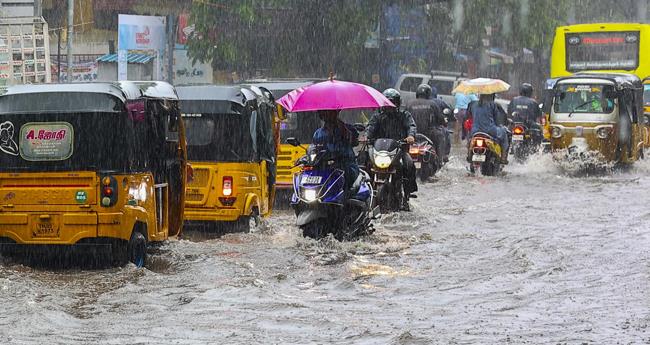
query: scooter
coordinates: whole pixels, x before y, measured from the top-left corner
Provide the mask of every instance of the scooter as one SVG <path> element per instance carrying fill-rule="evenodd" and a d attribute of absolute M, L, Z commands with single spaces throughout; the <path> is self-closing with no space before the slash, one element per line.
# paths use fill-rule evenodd
<path fill-rule="evenodd" d="M 364 235 L 368 235 L 374 232 L 371 220 L 379 217 L 379 207 L 372 207 L 374 193 L 369 175 L 362 169 L 349 191 L 345 192 L 345 174 L 337 160 L 331 153 L 316 146 L 312 145 L 307 150 L 307 154 L 296 161 L 296 166 L 301 166 L 301 171 L 293 175 L 293 194 L 290 203 L 294 210 L 297 217 L 297 223 L 305 237 L 320 239 L 331 233 L 337 240 L 350 240 Z M 301 146 L 297 138 L 289 138 L 285 141 L 292 146 Z"/>
<path fill-rule="evenodd" d="M 470 163 L 470 172 L 474 174 L 478 172 L 486 176 L 495 176 L 502 170 L 501 157 L 502 148 L 494 138 L 486 133 L 478 132 L 474 134 L 470 140 L 468 154 L 468 160 Z"/>

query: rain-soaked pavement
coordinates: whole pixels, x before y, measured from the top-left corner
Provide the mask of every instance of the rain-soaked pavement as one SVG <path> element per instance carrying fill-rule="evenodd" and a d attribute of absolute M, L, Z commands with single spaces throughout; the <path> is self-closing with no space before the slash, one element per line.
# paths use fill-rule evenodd
<path fill-rule="evenodd" d="M 149 269 L 137 269 L 131 265 L 122 268 L 100 269 L 52 269 L 24 265 L 5 259 L 0 267 L 0 344 L 60 343 L 65 344 L 224 344 L 347 343 L 372 344 L 589 344 L 650 343 L 649 234 L 650 210 L 650 162 L 641 162 L 630 170 L 597 177 L 568 177 L 556 168 L 549 158 L 537 157 L 533 163 L 507 166 L 505 177 L 469 177 L 457 157 L 433 183 L 422 186 L 412 212 L 386 216 L 378 223 L 375 235 L 350 243 L 301 239 L 290 211 L 278 211 L 264 227 L 251 234 L 229 234 L 222 238 L 171 240 L 155 251 Z"/>

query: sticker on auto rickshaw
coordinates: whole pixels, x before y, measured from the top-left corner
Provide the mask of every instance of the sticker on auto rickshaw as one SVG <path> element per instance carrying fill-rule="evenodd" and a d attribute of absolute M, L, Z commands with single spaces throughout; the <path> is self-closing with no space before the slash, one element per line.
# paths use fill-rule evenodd
<path fill-rule="evenodd" d="M 600 92 L 603 90 L 599 87 L 595 87 L 590 85 L 577 85 L 574 87 L 569 87 L 565 90 L 568 92 L 573 92 L 571 93 L 584 91 L 591 92 Z"/>
<path fill-rule="evenodd" d="M 75 195 L 75 198 L 78 203 L 82 204 L 86 202 L 87 200 L 87 195 L 86 191 L 77 191 Z"/>
<path fill-rule="evenodd" d="M 72 125 L 65 122 L 50 122 L 46 123 L 26 123 L 21 127 L 19 148 L 21 157 L 26 160 L 31 161 L 43 161 L 64 160 L 68 158 L 72 155 L 74 134 Z"/>

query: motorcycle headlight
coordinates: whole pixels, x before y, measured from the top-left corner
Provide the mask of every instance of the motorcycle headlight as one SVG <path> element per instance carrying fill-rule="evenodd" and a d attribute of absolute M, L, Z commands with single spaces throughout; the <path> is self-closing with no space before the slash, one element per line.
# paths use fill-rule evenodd
<path fill-rule="evenodd" d="M 303 196 L 306 201 L 311 202 L 316 201 L 317 199 L 317 191 L 314 189 L 305 189 L 303 193 Z"/>
<path fill-rule="evenodd" d="M 384 155 L 375 155 L 374 159 L 375 163 L 375 165 L 379 168 L 384 169 L 388 168 L 391 164 L 392 160 L 391 157 Z"/>

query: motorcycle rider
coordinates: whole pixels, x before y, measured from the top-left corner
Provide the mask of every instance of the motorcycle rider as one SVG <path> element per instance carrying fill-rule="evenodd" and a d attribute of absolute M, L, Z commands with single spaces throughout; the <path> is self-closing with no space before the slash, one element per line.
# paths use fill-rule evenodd
<path fill-rule="evenodd" d="M 425 135 L 432 140 L 437 154 L 442 158 L 446 155 L 446 150 L 447 146 L 446 137 L 447 132 L 445 128 L 447 122 L 437 102 L 431 99 L 432 89 L 428 84 L 420 84 L 416 91 L 416 99 L 410 101 L 407 105 L 407 110 L 411 113 L 419 132 Z"/>
<path fill-rule="evenodd" d="M 401 100 L 401 96 L 399 92 L 392 88 L 384 90 L 383 95 L 391 101 L 396 108 L 388 107 L 381 108 L 378 112 L 374 113 L 367 126 L 367 137 L 370 143 L 379 138 L 389 138 L 395 140 L 401 140 L 405 139 L 408 145 L 414 143 L 417 130 L 416 124 L 410 112 L 406 110 L 400 110 Z M 402 150 L 402 155 L 401 159 L 404 176 L 408 180 L 404 185 L 404 191 L 407 197 L 406 200 L 410 197 L 415 197 L 415 195 L 410 195 L 418 190 L 416 179 L 416 171 L 415 166 L 407 150 Z"/>
<path fill-rule="evenodd" d="M 495 94 L 481 94 L 478 101 L 471 102 L 468 107 L 468 113 L 472 120 L 471 136 L 478 132 L 484 132 L 495 138 L 501 147 L 501 163 L 508 164 L 509 137 L 507 128 L 503 125 L 499 119 L 503 111 L 499 109 L 499 106 L 494 102 Z"/>
<path fill-rule="evenodd" d="M 453 113 L 450 105 L 442 99 L 438 99 L 437 88 L 432 86 L 432 93 L 431 98 L 436 104 L 440 110 L 442 117 L 446 119 L 444 127 L 438 127 L 442 129 L 446 142 L 446 144 L 443 148 L 442 156 L 443 158 L 443 162 L 448 162 L 448 158 L 450 153 L 451 147 L 451 140 L 452 140 L 450 132 L 447 129 L 449 122 L 455 121 L 455 117 Z M 447 110 L 447 114 L 445 114 L 445 110 Z"/>
<path fill-rule="evenodd" d="M 320 110 L 318 113 L 320 118 L 323 122 L 322 126 L 315 131 L 312 141 L 313 145 L 322 146 L 336 157 L 339 164 L 341 164 L 345 174 L 345 182 L 346 200 L 350 188 L 359 175 L 359 168 L 353 148 L 358 145 L 358 131 L 351 125 L 345 123 L 338 118 L 339 110 Z"/>
<path fill-rule="evenodd" d="M 538 128 L 543 115 L 537 101 L 532 98 L 533 88 L 531 84 L 527 83 L 522 83 L 520 87 L 520 96 L 514 97 L 508 106 L 508 116 L 514 121 L 523 121 L 526 127 L 531 128 L 535 127 Z M 541 141 L 541 137 L 537 137 L 534 141 Z M 516 117 L 517 118 L 512 114 L 516 113 Z"/>

